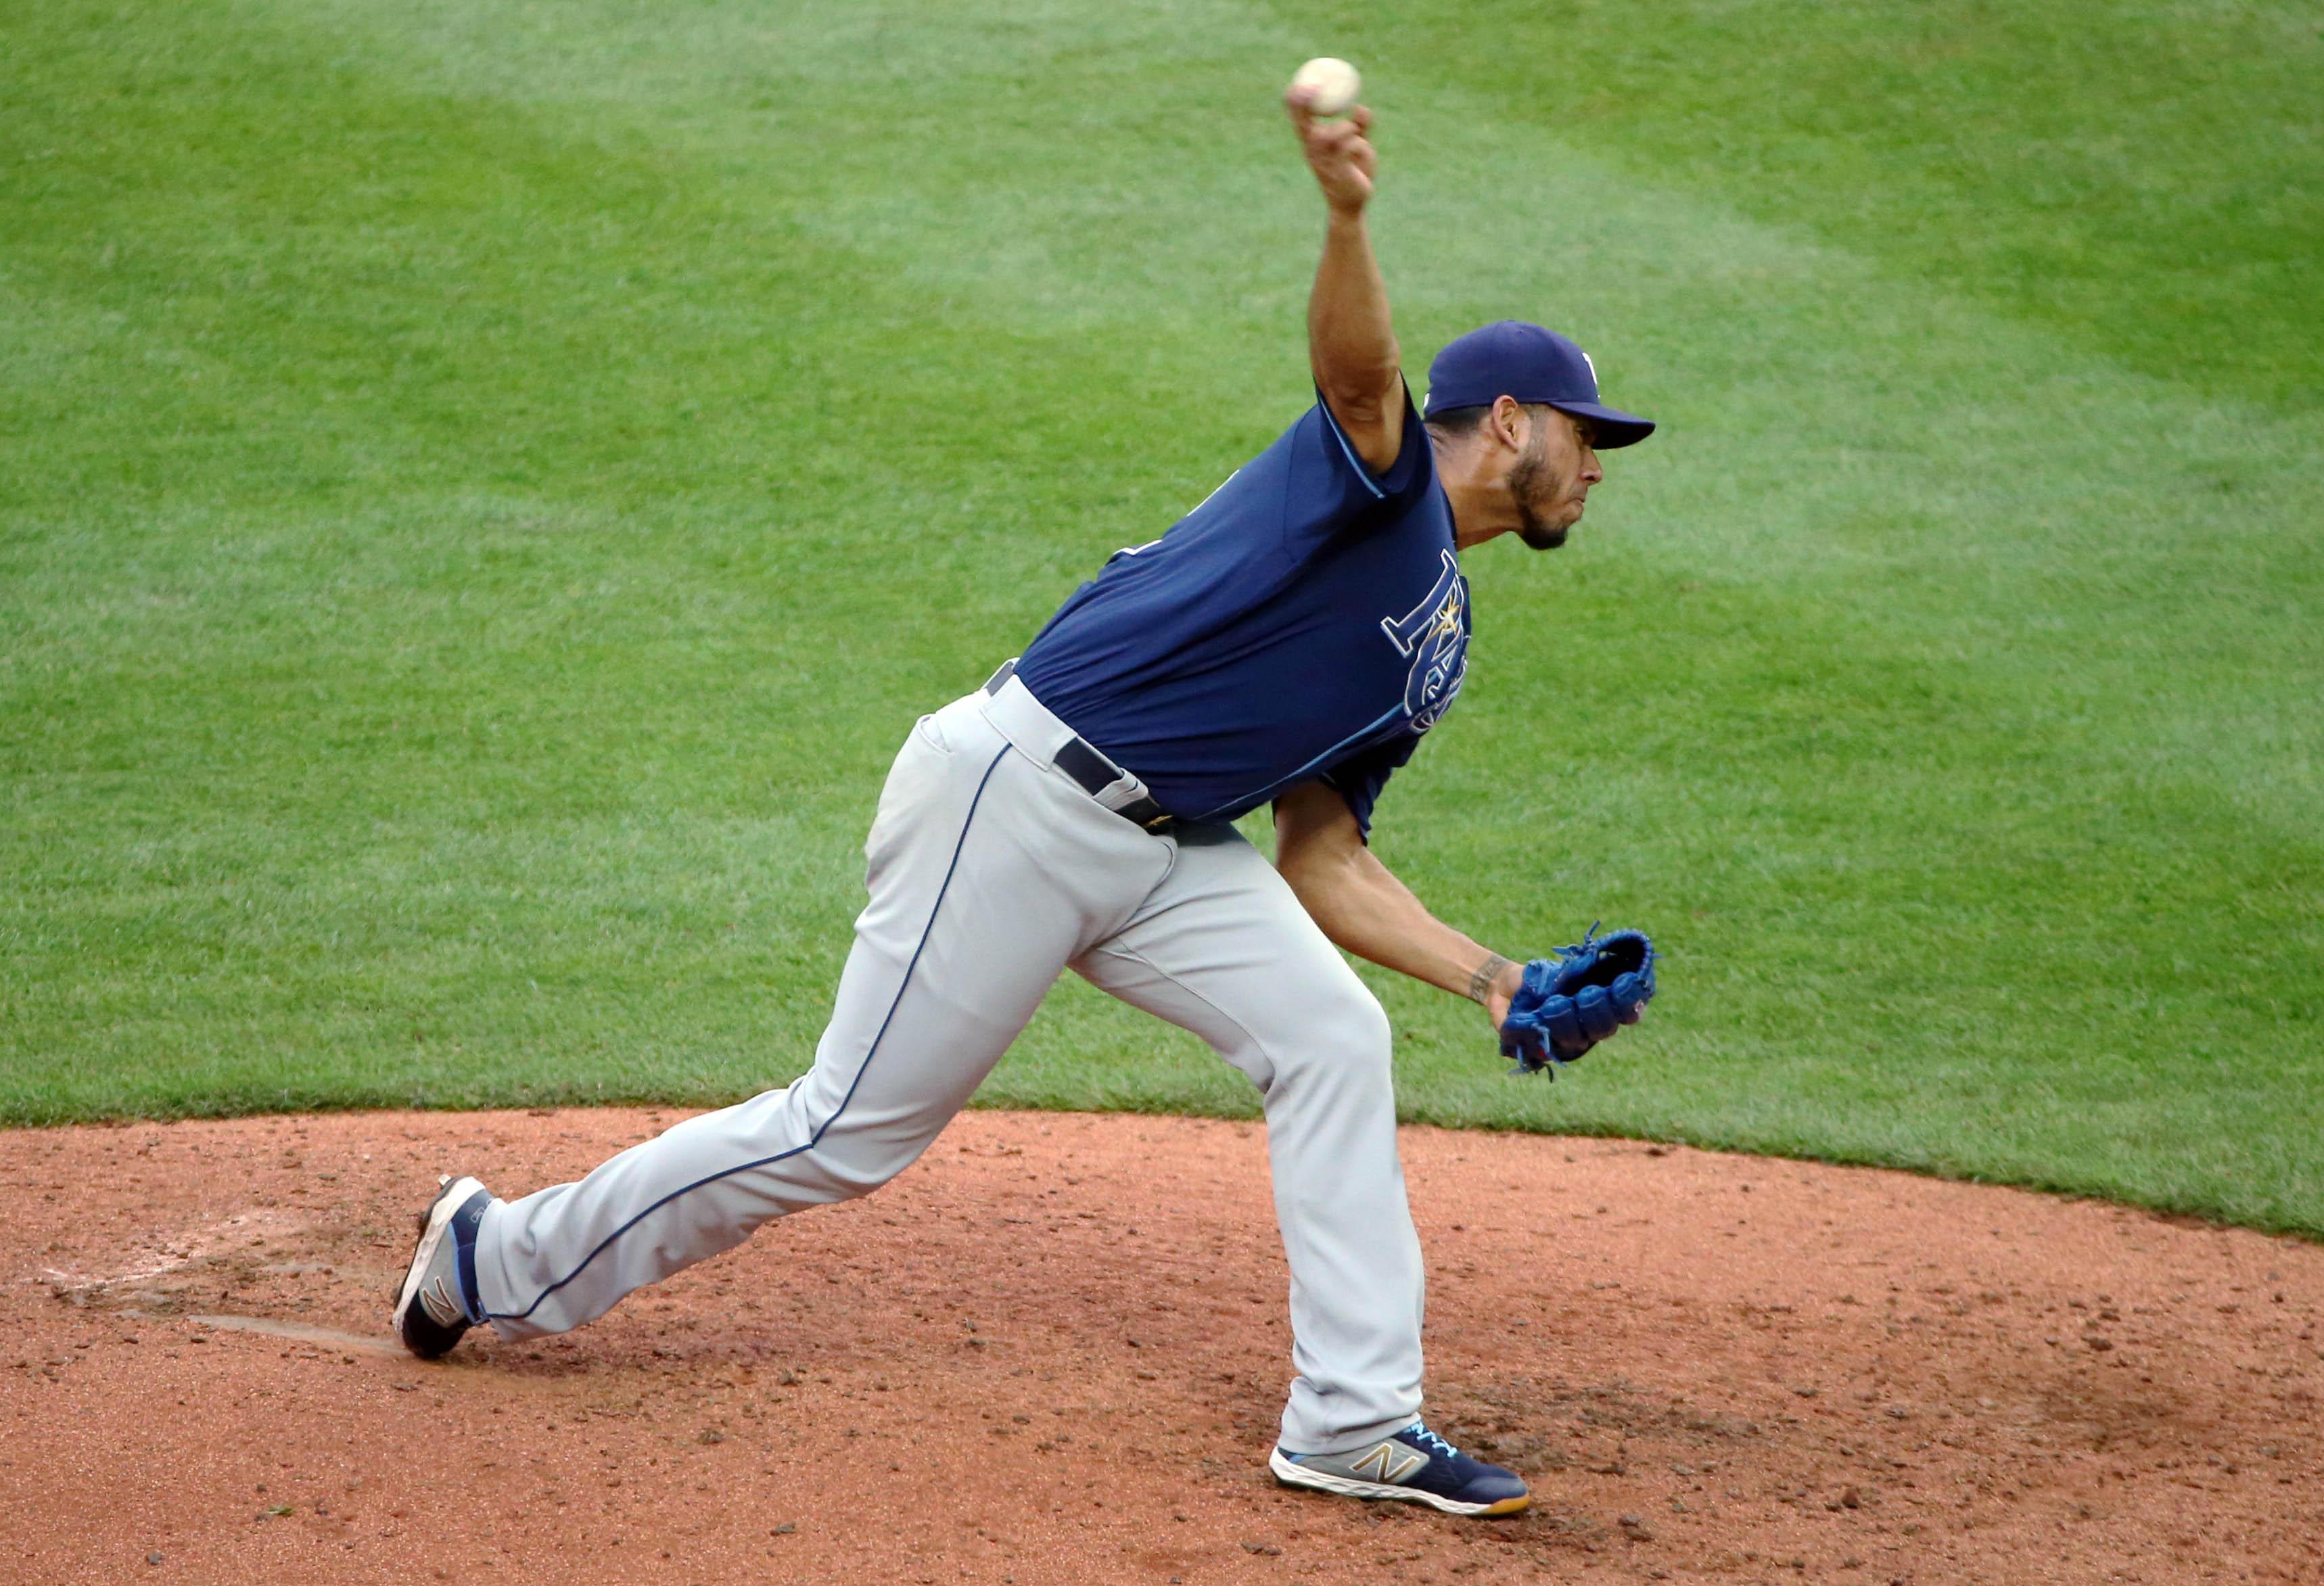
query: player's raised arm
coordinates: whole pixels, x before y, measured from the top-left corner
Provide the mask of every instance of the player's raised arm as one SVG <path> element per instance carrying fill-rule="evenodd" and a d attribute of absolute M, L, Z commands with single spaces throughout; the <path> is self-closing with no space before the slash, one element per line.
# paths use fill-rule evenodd
<path fill-rule="evenodd" d="M 1313 376 L 1333 415 L 1365 465 L 1380 473 L 1394 465 L 1401 450 L 1406 398 L 1386 288 L 1369 238 L 1364 214 L 1373 191 L 1376 153 L 1367 135 L 1373 118 L 1363 106 L 1351 106 L 1344 119 L 1319 119 L 1314 112 L 1314 88 L 1296 85 L 1285 94 L 1286 106 L 1328 206 L 1328 226 L 1309 304 L 1308 327 Z"/>

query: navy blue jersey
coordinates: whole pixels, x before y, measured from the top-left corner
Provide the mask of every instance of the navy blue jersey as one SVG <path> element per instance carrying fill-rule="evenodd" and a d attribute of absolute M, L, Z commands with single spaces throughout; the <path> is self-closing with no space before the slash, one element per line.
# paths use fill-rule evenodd
<path fill-rule="evenodd" d="M 1305 780 L 1323 779 L 1339 790 L 1366 832 L 1380 789 L 1452 702 L 1462 681 L 1470 628 L 1467 584 L 1458 572 L 1450 506 L 1438 484 L 1425 429 L 1408 400 L 1401 452 L 1384 476 L 1366 468 L 1322 401 L 1157 541 L 1119 552 L 1065 603 L 1022 656 L 1017 671 L 1033 695 L 1089 742 L 1143 779 L 1165 810 L 1189 821 L 1231 821 Z"/>

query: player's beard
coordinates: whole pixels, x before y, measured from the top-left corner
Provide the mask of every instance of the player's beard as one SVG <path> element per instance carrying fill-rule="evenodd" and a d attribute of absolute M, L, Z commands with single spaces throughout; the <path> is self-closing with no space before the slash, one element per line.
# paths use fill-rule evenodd
<path fill-rule="evenodd" d="M 1540 498 L 1552 494 L 1554 483 L 1545 477 L 1549 474 L 1545 428 L 1537 425 L 1524 452 L 1512 468 L 1508 481 L 1520 520 L 1517 531 L 1522 541 L 1535 550 L 1554 550 L 1567 542 L 1568 527 L 1552 523 L 1543 517 L 1539 506 Z"/>

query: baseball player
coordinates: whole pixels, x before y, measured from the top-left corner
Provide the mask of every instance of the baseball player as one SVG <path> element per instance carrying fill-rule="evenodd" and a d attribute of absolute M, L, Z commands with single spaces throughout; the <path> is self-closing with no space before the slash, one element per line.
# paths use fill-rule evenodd
<path fill-rule="evenodd" d="M 637 1289 L 736 1245 L 773 1217 L 872 1193 L 917 1159 L 970 1097 L 1065 969 L 1205 1039 L 1262 1093 L 1277 1219 L 1289 1265 L 1294 1375 L 1269 1467 L 1282 1482 L 1351 1496 L 1414 1499 L 1458 1515 L 1508 1515 L 1529 1502 L 1522 1478 L 1462 1453 L 1422 1421 L 1423 1265 L 1397 1157 L 1388 1019 L 1336 948 L 1479 1001 L 1508 1042 L 1512 1000 L 1536 995 L 1527 970 L 1437 920 L 1366 846 L 1381 790 L 1459 694 L 1471 625 L 1461 555 L 1508 533 L 1538 550 L 1561 546 L 1602 475 L 1598 453 L 1644 439 L 1653 424 L 1600 402 L 1594 367 L 1574 343 L 1534 325 L 1502 321 L 1459 337 L 1434 361 L 1425 417 L 1413 407 L 1365 219 L 1377 163 L 1365 108 L 1327 122 L 1297 88 L 1285 100 L 1329 214 L 1307 318 L 1316 405 L 1159 539 L 1116 553 L 1010 664 L 910 729 L 888 776 L 866 844 L 868 896 L 812 1068 L 788 1086 L 681 1123 L 570 1183 L 504 1202 L 471 1177 L 448 1178 L 428 1211 L 392 1323 L 413 1353 L 435 1358 L 479 1323 L 514 1341 L 577 1328 Z M 1278 841 L 1272 866 L 1229 823 L 1270 804 Z"/>

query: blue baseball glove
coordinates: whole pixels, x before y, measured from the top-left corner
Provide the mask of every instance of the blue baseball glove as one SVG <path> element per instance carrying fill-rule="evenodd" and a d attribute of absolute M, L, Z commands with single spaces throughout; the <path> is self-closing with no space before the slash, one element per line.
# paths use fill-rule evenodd
<path fill-rule="evenodd" d="M 1500 1028 L 1501 1054 L 1517 1061 L 1513 1074 L 1548 1073 L 1554 1078 L 1552 1065 L 1576 1061 L 1623 1025 L 1635 1024 L 1655 993 L 1656 954 L 1649 938 L 1640 931 L 1620 930 L 1599 938 L 1595 923 L 1582 942 L 1529 962 Z"/>

